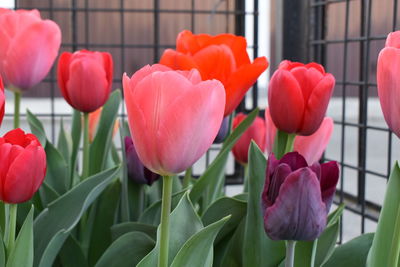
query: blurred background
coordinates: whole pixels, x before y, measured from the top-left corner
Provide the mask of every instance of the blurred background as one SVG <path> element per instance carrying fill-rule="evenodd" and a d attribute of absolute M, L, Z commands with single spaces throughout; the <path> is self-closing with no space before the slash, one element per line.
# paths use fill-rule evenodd
<path fill-rule="evenodd" d="M 195 33 L 217 34 L 226 32 L 246 36 L 248 44 L 248 52 L 251 58 L 266 56 L 270 62 L 270 67 L 248 93 L 239 110 L 248 111 L 257 106 L 262 109 L 267 106 L 268 79 L 283 58 L 303 62 L 317 61 L 336 77 L 335 93 L 326 113 L 336 121 L 333 136 L 323 160 L 337 160 L 341 165 L 341 178 L 335 203 L 346 202 L 346 210 L 343 217 L 340 240 L 347 240 L 363 232 L 374 231 L 383 199 L 388 174 L 395 160 L 400 158 L 400 142 L 386 127 L 377 97 L 376 82 L 376 62 L 379 51 L 383 48 L 386 36 L 390 32 L 399 28 L 399 8 L 397 0 L 155 0 L 131 0 L 0 0 L 0 6 L 10 8 L 39 9 L 43 18 L 50 18 L 60 25 L 63 35 L 61 52 L 85 49 L 111 52 L 114 60 L 114 89 L 121 88 L 121 77 L 125 71 L 129 76 L 144 65 L 156 63 L 166 48 L 174 48 L 177 34 L 186 28 Z M 54 68 L 43 82 L 25 94 L 22 101 L 22 114 L 28 108 L 45 122 L 47 134 L 53 141 L 57 139 L 59 126 L 61 119 L 68 126 L 72 109 L 61 99 Z M 243 170 L 231 157 L 227 169 L 227 194 L 234 194 L 241 190 Z M 6 116 L 0 135 L 12 128 L 13 96 L 7 93 Z M 200 174 L 218 152 L 219 145 L 213 147 L 195 167 L 194 174 Z M 125 116 L 124 107 L 121 107 L 121 117 Z M 28 131 L 28 125 L 23 122 L 22 127 Z"/>

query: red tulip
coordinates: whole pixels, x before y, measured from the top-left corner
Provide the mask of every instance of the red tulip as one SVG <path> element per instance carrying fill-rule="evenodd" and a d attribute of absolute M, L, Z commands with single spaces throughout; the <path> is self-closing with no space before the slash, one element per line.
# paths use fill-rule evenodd
<path fill-rule="evenodd" d="M 184 171 L 194 163 L 208 150 L 216 136 L 222 122 L 225 103 L 225 92 L 222 84 L 218 80 L 202 81 L 200 75 L 197 70 L 187 71 L 174 71 L 164 65 L 155 65 L 151 66 L 147 65 L 138 71 L 130 78 L 124 73 L 123 80 L 123 85 L 128 118 L 133 142 L 140 160 L 148 169 L 161 175 L 172 175 Z"/>
<path fill-rule="evenodd" d="M 266 129 L 265 126 L 265 122 L 261 117 L 257 117 L 250 126 L 243 134 L 233 147 L 232 151 L 234 156 L 237 161 L 243 164 L 248 164 L 248 152 L 251 141 L 253 139 L 263 152 L 265 148 L 265 133 Z M 236 115 L 233 121 L 233 129 L 237 127 L 247 116 L 242 113 Z"/>
<path fill-rule="evenodd" d="M 71 106 L 80 111 L 85 112 L 92 112 L 104 105 L 110 94 L 112 85 L 113 69 L 113 63 L 111 54 L 104 52 L 95 52 L 84 50 L 73 53 L 65 52 L 61 54 L 58 65 L 58 83 L 64 98 Z"/>
<path fill-rule="evenodd" d="M 96 134 L 102 111 L 102 107 L 101 107 L 93 112 L 89 113 L 89 141 L 92 143 Z M 119 119 L 117 118 L 114 124 L 113 132 L 112 136 L 114 137 L 118 131 L 119 127 Z"/>
<path fill-rule="evenodd" d="M 1 76 L 0 77 L 0 126 L 1 126 L 5 111 L 5 102 L 4 87 Z"/>
<path fill-rule="evenodd" d="M 36 85 L 47 75 L 57 56 L 61 42 L 61 31 L 58 25 L 54 22 L 50 20 L 42 20 L 38 10 L 19 10 L 15 11 L 1 8 L 0 11 L 0 73 L 3 76 L 5 85 L 12 85 L 21 90 L 26 90 Z"/>
<path fill-rule="evenodd" d="M 329 117 L 325 117 L 319 128 L 316 132 L 309 136 L 296 136 L 294 142 L 294 150 L 301 154 L 306 160 L 309 165 L 311 165 L 319 161 L 329 142 L 332 134 L 334 125 L 333 120 Z M 273 152 L 274 139 L 276 135 L 277 129 L 272 120 L 268 109 L 267 107 L 265 111 L 266 129 L 266 151 L 268 155 Z"/>
<path fill-rule="evenodd" d="M 46 171 L 46 155 L 44 150 L 37 138 L 32 134 L 25 134 L 21 129 L 17 128 L 17 129 L 12 130 L 0 138 L 0 199 L 5 202 L 10 203 L 21 203 L 29 200 L 40 187 L 45 177 Z"/>
<path fill-rule="evenodd" d="M 226 116 L 233 112 L 243 98 L 250 87 L 255 83 L 258 78 L 268 67 L 268 60 L 264 57 L 256 58 L 252 64 L 246 50 L 247 45 L 245 37 L 237 36 L 230 34 L 223 34 L 212 36 L 205 34 L 194 35 L 189 30 L 184 30 L 178 35 L 176 43 L 176 50 L 166 49 L 159 62 L 174 69 L 183 70 L 190 70 L 194 68 L 198 69 L 203 80 L 216 79 L 222 82 L 225 88 L 226 94 L 226 104 L 224 114 Z"/>
<path fill-rule="evenodd" d="M 389 34 L 386 40 L 385 48 L 381 50 L 378 57 L 377 70 L 377 77 L 378 93 L 384 117 L 390 129 L 400 138 L 400 108 L 399 104 L 400 94 L 400 79 L 399 75 L 400 63 L 400 30 Z"/>
<path fill-rule="evenodd" d="M 283 61 L 273 75 L 269 84 L 268 97 L 269 106 L 272 119 L 277 128 L 288 133 L 295 133 L 301 135 L 311 135 L 318 129 L 324 117 L 335 83 L 333 75 L 325 72 L 324 67 L 316 63 L 310 63 L 306 65 L 297 62 Z"/>

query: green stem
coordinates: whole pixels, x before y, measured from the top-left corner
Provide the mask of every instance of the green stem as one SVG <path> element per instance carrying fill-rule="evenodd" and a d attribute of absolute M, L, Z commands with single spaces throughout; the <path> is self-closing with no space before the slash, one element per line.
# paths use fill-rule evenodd
<path fill-rule="evenodd" d="M 190 186 L 190 184 L 192 176 L 192 167 L 190 167 L 186 170 L 182 185 L 184 189 Z"/>
<path fill-rule="evenodd" d="M 292 240 L 288 240 L 286 244 L 286 254 L 285 263 L 285 267 L 293 267 L 294 265 L 295 243 L 296 242 Z"/>
<path fill-rule="evenodd" d="M 283 155 L 289 152 L 293 151 L 294 140 L 296 136 L 294 133 L 290 134 L 280 130 L 278 130 L 274 141 L 273 153 L 277 159 L 282 159 Z"/>
<path fill-rule="evenodd" d="M 169 232 L 169 218 L 171 206 L 172 184 L 172 177 L 168 176 L 163 176 L 163 183 L 162 206 L 161 214 L 160 235 L 160 248 L 158 262 L 158 267 L 166 267 L 168 266 Z"/>
<path fill-rule="evenodd" d="M 245 164 L 244 167 L 244 188 L 243 192 L 245 193 L 248 192 L 249 182 L 249 171 L 248 164 Z"/>
<path fill-rule="evenodd" d="M 20 126 L 20 111 L 21 93 L 18 91 L 14 91 L 14 129 L 19 128 Z"/>
<path fill-rule="evenodd" d="M 9 222 L 9 226 L 7 240 L 7 250 L 9 254 L 12 250 L 14 246 L 15 240 L 16 223 L 17 211 L 17 204 L 10 204 L 9 209 L 10 207 L 10 214 L 9 212 L 10 217 Z"/>
<path fill-rule="evenodd" d="M 83 150 L 83 165 L 82 176 L 82 180 L 88 177 L 89 175 L 89 113 L 85 113 L 83 114 L 84 118 L 84 127 L 83 131 L 84 131 Z"/>
<path fill-rule="evenodd" d="M 296 135 L 297 134 L 288 134 L 287 140 L 286 143 L 284 155 L 285 154 L 289 152 L 292 152 L 293 150 L 294 142 Z"/>

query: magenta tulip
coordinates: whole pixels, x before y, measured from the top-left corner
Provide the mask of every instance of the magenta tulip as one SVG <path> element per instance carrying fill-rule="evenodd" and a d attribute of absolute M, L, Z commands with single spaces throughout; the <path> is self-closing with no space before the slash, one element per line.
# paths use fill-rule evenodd
<path fill-rule="evenodd" d="M 325 115 L 330 98 L 332 94 L 335 83 L 333 75 L 326 73 L 323 67 L 316 63 L 310 63 L 306 65 L 297 62 L 283 61 L 273 75 L 269 84 L 268 97 L 269 106 L 272 119 L 277 128 L 287 133 L 295 133 L 299 135 L 311 135 L 318 129 Z"/>
<path fill-rule="evenodd" d="M 50 20 L 42 20 L 38 10 L 17 10 L 15 11 L 1 8 L 0 11 L 0 73 L 3 77 L 6 87 L 10 85 L 16 87 L 20 90 L 26 90 L 34 86 L 44 79 L 57 57 L 61 42 L 61 31 L 58 25 L 54 22 Z"/>
<path fill-rule="evenodd" d="M 377 70 L 377 77 L 378 93 L 384 117 L 390 129 L 400 138 L 400 108 L 399 104 L 400 94 L 400 78 L 399 74 L 400 64 L 400 30 L 389 34 L 386 40 L 385 48 L 381 50 L 378 57 Z"/>
<path fill-rule="evenodd" d="M 197 70 L 187 71 L 174 71 L 167 67 L 157 64 L 152 66 L 147 65 L 138 71 L 130 78 L 124 73 L 123 80 L 124 93 L 131 134 L 136 150 L 141 161 L 147 168 L 156 173 L 167 176 L 179 173 L 185 170 L 197 161 L 210 147 L 218 132 L 223 118 L 225 105 L 225 93 L 223 85 L 216 80 L 201 81 L 201 76 Z"/>
<path fill-rule="evenodd" d="M 296 152 L 291 152 L 284 155 L 281 160 L 277 160 L 272 153 L 269 157 L 264 188 L 262 195 L 262 207 L 264 215 L 264 227 L 267 234 L 272 240 L 314 240 L 321 234 L 326 225 L 328 212 L 332 203 L 339 177 L 339 168 L 337 162 L 332 161 L 321 165 L 316 163 L 309 167 L 303 156 Z"/>

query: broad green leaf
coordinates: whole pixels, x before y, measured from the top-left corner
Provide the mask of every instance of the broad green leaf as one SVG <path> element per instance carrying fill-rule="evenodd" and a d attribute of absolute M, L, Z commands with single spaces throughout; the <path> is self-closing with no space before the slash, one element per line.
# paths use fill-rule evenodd
<path fill-rule="evenodd" d="M 120 224 L 114 225 L 111 228 L 112 239 L 115 241 L 116 239 L 125 234 L 131 232 L 142 232 L 146 234 L 153 239 L 156 240 L 157 236 L 157 227 L 153 225 L 139 223 L 137 222 L 125 222 Z"/>
<path fill-rule="evenodd" d="M 217 236 L 216 243 L 217 243 L 222 239 L 233 231 L 238 225 L 246 215 L 247 203 L 243 201 L 232 198 L 226 197 L 222 197 L 214 202 L 204 213 L 202 217 L 202 222 L 203 220 L 204 225 L 208 225 L 217 221 L 221 219 L 226 216 L 231 215 L 230 220 L 226 223 Z"/>
<path fill-rule="evenodd" d="M 44 181 L 38 191 L 40 196 L 41 204 L 43 207 L 47 207 L 47 205 L 57 199 L 57 198 L 61 195 L 49 185 L 48 185 L 46 181 Z"/>
<path fill-rule="evenodd" d="M 245 219 L 243 219 L 238 226 L 227 244 L 226 249 L 222 251 L 220 247 L 220 242 L 215 249 L 215 256 L 214 265 L 217 267 L 223 267 L 227 266 L 234 267 L 239 267 L 243 266 L 243 252 L 242 254 L 243 247 L 243 243 L 245 223 Z M 218 255 L 220 253 L 223 255 Z"/>
<path fill-rule="evenodd" d="M 97 198 L 119 173 L 120 169 L 116 167 L 90 177 L 86 179 L 52 203 L 37 216 L 34 223 L 34 243 L 35 253 L 34 266 L 45 267 L 51 266 L 61 247 L 71 231 L 79 221 L 82 215 L 86 210 Z"/>
<path fill-rule="evenodd" d="M 343 203 L 339 205 L 333 212 L 328 215 L 327 226 L 329 226 L 336 223 L 340 218 L 344 210 L 345 206 Z"/>
<path fill-rule="evenodd" d="M 128 188 L 128 193 L 127 197 L 128 197 L 129 218 L 134 221 L 138 220 L 138 218 L 142 215 L 145 204 L 144 202 L 145 200 L 145 186 L 146 185 L 138 184 L 128 179 L 127 184 Z"/>
<path fill-rule="evenodd" d="M 208 189 L 209 195 L 213 197 L 208 199 L 212 202 L 218 194 L 218 186 L 221 182 L 220 179 L 223 179 L 224 175 L 223 174 L 225 170 L 225 166 L 229 153 L 236 142 L 248 127 L 249 127 L 256 117 L 259 111 L 257 107 L 234 130 L 225 141 L 221 150 L 213 161 L 203 174 L 197 181 L 192 188 L 190 193 L 190 197 L 193 203 L 196 203 L 200 198 L 204 192 Z M 203 203 L 204 206 L 207 207 L 209 203 Z"/>
<path fill-rule="evenodd" d="M 123 235 L 110 245 L 110 246 L 101 257 L 95 266 L 96 267 L 129 267 L 136 266 L 141 259 L 154 247 L 155 241 L 145 234 L 141 232 L 131 232 Z"/>
<path fill-rule="evenodd" d="M 114 223 L 117 209 L 119 204 L 121 187 L 119 180 L 117 180 L 107 188 L 102 194 L 99 198 L 96 203 L 96 207 L 89 212 L 95 212 L 94 221 L 92 226 L 92 230 L 90 236 L 90 243 L 88 253 L 89 266 L 93 266 L 112 242 L 111 232 L 110 228 Z"/>
<path fill-rule="evenodd" d="M 396 161 L 389 178 L 385 195 L 384 203 L 383 203 L 374 239 L 368 256 L 367 267 L 393 266 L 397 266 L 399 262 L 400 246 L 400 170 L 398 162 Z"/>
<path fill-rule="evenodd" d="M 60 129 L 58 139 L 57 148 L 60 153 L 63 157 L 68 166 L 70 166 L 71 157 L 72 147 L 72 141 L 71 137 L 65 130 L 64 126 L 63 119 L 61 119 L 60 124 Z"/>
<path fill-rule="evenodd" d="M 51 142 L 47 141 L 45 149 L 47 162 L 47 171 L 45 180 L 47 184 L 59 194 L 61 195 L 65 193 L 68 189 L 70 185 L 70 179 L 68 171 L 69 167 L 67 163 L 59 151 L 55 148 Z"/>
<path fill-rule="evenodd" d="M 136 221 L 141 213 L 143 208 L 139 204 L 140 210 L 137 214 L 137 216 L 134 216 L 136 209 L 132 210 L 129 199 L 130 195 L 128 185 L 129 187 L 127 164 L 125 142 L 125 137 L 129 135 L 129 128 L 126 123 L 125 120 L 121 119 L 120 127 L 119 131 L 120 137 L 122 161 L 121 176 L 120 175 L 121 185 L 121 207 L 120 205 L 121 213 L 121 218 L 124 223 L 132 219 Z M 144 197 L 144 193 L 141 194 L 141 199 L 145 198 Z M 137 204 L 134 201 L 133 205 Z"/>
<path fill-rule="evenodd" d="M 73 113 L 71 130 L 72 146 L 70 165 L 70 178 L 72 182 L 72 186 L 75 185 L 75 181 L 75 177 L 77 178 L 76 180 L 78 180 L 77 174 L 76 176 L 76 165 L 79 148 L 81 136 L 82 124 L 82 119 L 81 112 L 75 109 L 73 109 Z"/>
<path fill-rule="evenodd" d="M 268 238 L 264 229 L 264 222 L 261 207 L 261 196 L 265 181 L 266 165 L 266 160 L 264 154 L 258 147 L 256 143 L 252 140 L 249 151 L 249 187 L 247 208 L 247 212 L 243 248 L 243 260 L 244 266 L 258 266 L 275 267 L 282 261 L 285 256 L 285 245 L 283 241 L 274 241 Z"/>
<path fill-rule="evenodd" d="M 115 90 L 110 96 L 103 108 L 97 130 L 96 135 L 90 147 L 90 169 L 89 173 L 94 174 L 102 170 L 104 170 L 107 159 L 107 157 L 111 147 L 113 130 L 115 121 L 117 117 L 120 103 L 121 99 L 121 94 L 120 90 Z"/>
<path fill-rule="evenodd" d="M 30 211 L 27 216 L 25 221 L 19 233 L 14 246 L 7 261 L 7 267 L 28 267 L 33 266 L 34 249 L 33 244 L 33 219 L 34 207 L 32 206 Z"/>
<path fill-rule="evenodd" d="M 87 260 L 85 256 L 82 248 L 78 241 L 71 235 L 69 235 L 62 247 L 60 251 L 59 257 L 63 267 L 87 267 L 88 265 Z"/>
<path fill-rule="evenodd" d="M 336 247 L 332 255 L 329 259 L 322 267 L 362 267 L 366 266 L 366 259 L 367 261 L 368 252 L 370 249 L 374 235 L 373 233 L 367 233 L 369 234 L 364 234 L 355 238 L 344 244 Z M 387 265 L 378 265 L 384 267 L 390 267 Z"/>
<path fill-rule="evenodd" d="M 213 253 L 213 244 L 216 237 L 218 233 L 223 226 L 229 219 L 230 216 L 228 216 L 214 223 L 209 225 L 194 235 L 188 240 L 186 242 L 173 260 L 171 267 L 180 267 L 184 266 L 199 267 L 203 267 L 212 266 Z"/>
<path fill-rule="evenodd" d="M 169 248 L 169 263 L 171 263 L 177 253 L 181 248 L 184 243 L 192 236 L 203 228 L 203 225 L 199 217 L 194 209 L 190 200 L 187 193 L 185 193 L 174 210 L 172 212 L 170 215 L 170 225 Z M 157 243 L 154 249 L 139 263 L 138 267 L 149 266 L 157 266 L 158 257 L 160 242 L 159 238 L 157 238 Z M 159 227 L 158 229 L 158 236 L 159 234 Z"/>
<path fill-rule="evenodd" d="M 3 235 L 1 232 L 0 237 L 0 267 L 5 267 L 6 265 L 6 255 L 5 246 L 3 240 Z"/>
<path fill-rule="evenodd" d="M 47 141 L 46 135 L 43 124 L 41 122 L 35 115 L 28 110 L 27 111 L 27 120 L 30 127 L 32 133 L 37 137 L 39 141 L 42 145 L 44 148 L 46 145 L 46 139 Z"/>

